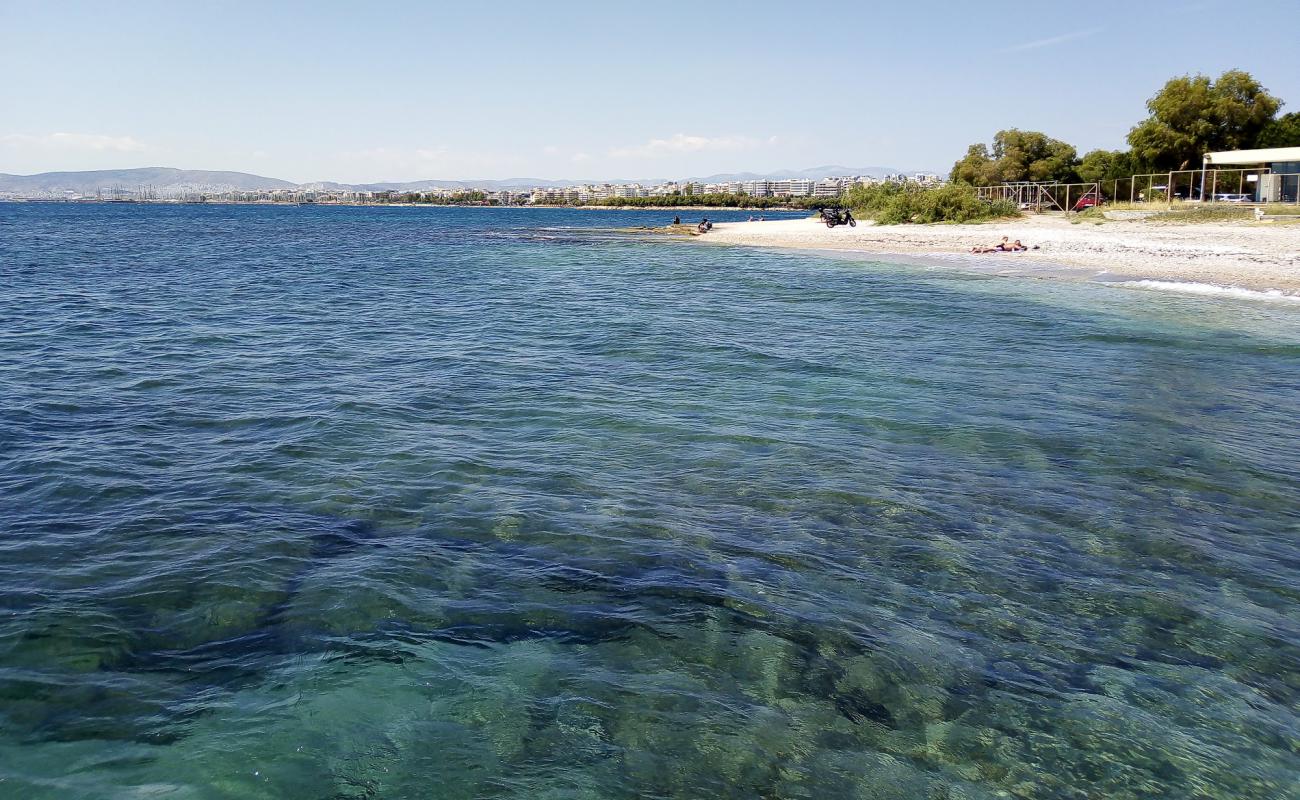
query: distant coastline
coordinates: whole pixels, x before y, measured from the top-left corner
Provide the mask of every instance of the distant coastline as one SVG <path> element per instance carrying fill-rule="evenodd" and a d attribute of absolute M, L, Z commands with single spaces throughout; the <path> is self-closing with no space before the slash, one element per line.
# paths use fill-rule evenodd
<path fill-rule="evenodd" d="M 107 200 L 85 199 L 70 200 L 50 199 L 0 198 L 0 203 L 65 205 L 231 206 L 278 207 L 360 207 L 500 209 L 548 209 L 571 210 L 627 211 L 751 211 L 755 213 L 809 211 L 808 208 L 793 206 L 768 206 L 758 207 L 715 205 L 615 205 L 593 204 L 513 204 L 509 205 L 480 203 L 428 203 L 332 201 L 324 202 L 316 201 L 299 203 L 284 201 L 183 200 Z"/>

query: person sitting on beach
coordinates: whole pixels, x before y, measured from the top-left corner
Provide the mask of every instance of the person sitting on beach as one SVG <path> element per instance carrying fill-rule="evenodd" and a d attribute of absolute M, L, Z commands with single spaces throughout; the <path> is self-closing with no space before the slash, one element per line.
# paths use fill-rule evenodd
<path fill-rule="evenodd" d="M 703 218 L 697 226 L 698 232 L 702 234 L 708 231 L 712 228 L 712 224 L 707 218 Z"/>

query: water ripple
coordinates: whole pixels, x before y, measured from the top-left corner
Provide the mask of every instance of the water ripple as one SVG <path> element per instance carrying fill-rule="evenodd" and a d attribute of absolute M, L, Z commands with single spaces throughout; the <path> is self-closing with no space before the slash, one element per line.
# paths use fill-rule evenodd
<path fill-rule="evenodd" d="M 1297 798 L 1300 737 L 1300 472 L 1294 421 L 1300 409 L 1300 318 L 1292 307 L 1024 280 L 979 280 L 931 268 L 685 245 L 617 229 L 666 223 L 658 212 L 0 205 L 0 624 L 0 785 L 20 797 L 328 798 L 468 797 Z"/>

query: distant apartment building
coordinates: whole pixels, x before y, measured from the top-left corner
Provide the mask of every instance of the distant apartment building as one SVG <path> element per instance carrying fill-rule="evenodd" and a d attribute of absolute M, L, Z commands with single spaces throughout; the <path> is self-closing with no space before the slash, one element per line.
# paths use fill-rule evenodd
<path fill-rule="evenodd" d="M 839 197 L 851 185 L 851 181 L 847 186 L 841 179 L 833 178 L 825 178 L 816 182 L 813 188 L 812 195 L 818 198 L 830 198 Z"/>
<path fill-rule="evenodd" d="M 771 182 L 771 195 L 785 197 L 799 197 L 812 195 L 815 184 L 813 180 L 801 179 L 784 179 Z"/>

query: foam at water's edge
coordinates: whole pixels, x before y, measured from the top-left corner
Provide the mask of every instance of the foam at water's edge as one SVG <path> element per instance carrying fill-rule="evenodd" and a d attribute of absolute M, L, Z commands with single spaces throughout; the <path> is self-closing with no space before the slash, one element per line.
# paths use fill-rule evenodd
<path fill-rule="evenodd" d="M 1120 281 L 1113 284 L 1122 287 L 1213 296 L 1232 297 L 1242 299 L 1300 303 L 1300 295 L 1289 294 L 1276 289 L 1264 290 L 1254 290 L 1231 286 L 1193 282 L 1168 281 L 1144 279 L 1133 281 Z"/>

